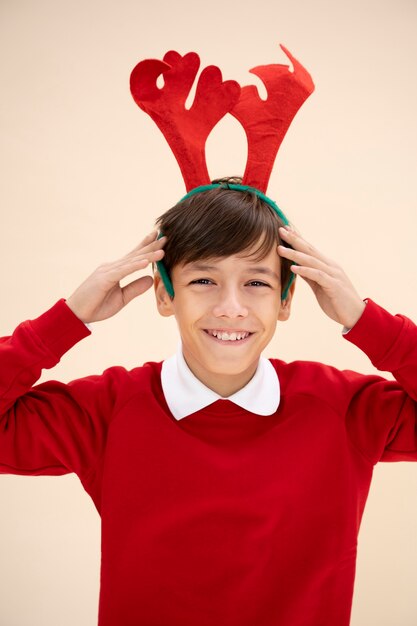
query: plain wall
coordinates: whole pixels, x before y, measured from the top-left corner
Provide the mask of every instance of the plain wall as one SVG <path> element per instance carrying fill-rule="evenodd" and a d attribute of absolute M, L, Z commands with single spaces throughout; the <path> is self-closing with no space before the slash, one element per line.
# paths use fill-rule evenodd
<path fill-rule="evenodd" d="M 134 104 L 129 91 L 129 72 L 143 58 L 161 58 L 167 50 L 198 51 L 204 65 L 220 65 L 225 78 L 260 84 L 247 70 L 257 65 L 287 61 L 277 44 L 282 41 L 312 74 L 317 89 L 300 110 L 279 152 L 268 191 L 308 240 L 342 264 L 363 298 L 370 297 L 394 313 L 400 312 L 417 320 L 416 187 L 417 94 L 415 73 L 417 6 L 415 0 L 285 1 L 279 0 L 237 1 L 155 0 L 148 2 L 92 0 L 0 0 L 1 162 L 0 292 L 1 296 L 0 334 L 9 334 L 20 321 L 37 316 L 61 297 L 67 297 L 100 262 L 116 259 L 135 246 L 152 227 L 154 220 L 185 193 L 179 169 L 162 135 L 149 117 Z M 98 514 L 76 477 L 32 478 L 1 476 L 0 481 L 0 626 L 93 626 L 96 622 L 99 579 L 100 531 Z M 359 539 L 359 551 L 352 626 L 414 626 L 417 622 L 415 583 L 417 576 L 417 465 L 401 463 L 377 465 Z M 149 360 L 163 360 L 175 351 L 178 339 L 174 320 L 158 317 L 151 290 L 112 319 L 94 326 L 93 335 L 76 346 L 53 371 L 42 376 L 66 381 L 120 364 L 130 368 Z M 367 373 L 375 371 L 365 355 L 342 339 L 339 326 L 324 316 L 308 286 L 298 281 L 291 321 L 281 324 L 265 355 L 287 359 L 311 359 Z M 213 132 L 206 146 L 211 177 L 243 173 L 246 156 L 245 134 L 235 120 L 228 115 Z"/>

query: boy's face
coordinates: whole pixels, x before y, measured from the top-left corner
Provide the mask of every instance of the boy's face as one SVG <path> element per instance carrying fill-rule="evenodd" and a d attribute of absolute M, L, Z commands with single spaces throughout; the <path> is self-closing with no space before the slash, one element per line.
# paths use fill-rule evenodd
<path fill-rule="evenodd" d="M 281 301 L 280 260 L 275 245 L 263 260 L 255 262 L 248 254 L 256 252 L 255 248 L 236 255 L 177 265 L 173 268 L 171 277 L 175 293 L 174 300 L 170 299 L 158 274 L 155 275 L 155 288 L 159 313 L 165 316 L 175 315 L 181 337 L 184 357 L 191 370 L 203 383 L 223 396 L 230 395 L 245 385 L 255 373 L 261 353 L 274 335 L 277 321 L 288 320 L 294 284 L 285 302 Z"/>

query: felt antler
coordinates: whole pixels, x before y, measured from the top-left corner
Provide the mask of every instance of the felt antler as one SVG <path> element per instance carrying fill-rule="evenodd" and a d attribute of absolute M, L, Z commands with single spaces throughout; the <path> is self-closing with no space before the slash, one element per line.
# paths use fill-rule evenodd
<path fill-rule="evenodd" d="M 293 64 L 293 72 L 289 71 L 288 65 L 275 64 L 258 66 L 249 71 L 261 78 L 267 89 L 268 96 L 266 101 L 261 100 L 256 87 L 252 85 L 243 87 L 241 93 L 239 101 L 231 111 L 232 115 L 237 118 L 245 130 L 248 143 L 248 155 L 246 168 L 243 178 L 243 183 L 265 192 L 279 147 L 296 113 L 307 98 L 314 90 L 314 85 L 311 77 L 305 69 L 290 53 L 285 47 L 281 45 L 282 49 Z"/>
<path fill-rule="evenodd" d="M 184 107 L 200 65 L 199 57 L 194 51 L 182 56 L 175 51 L 170 51 L 165 54 L 163 61 L 152 59 L 141 61 L 132 72 L 130 82 L 132 96 L 139 107 L 149 114 L 164 135 L 178 162 L 188 191 L 199 185 L 210 183 L 205 156 L 205 143 L 210 132 L 220 120 L 237 102 L 240 92 L 240 86 L 235 80 L 223 81 L 219 67 L 209 66 L 202 71 L 198 81 L 194 102 L 189 110 Z M 157 87 L 156 80 L 162 72 L 165 84 L 161 89 Z"/>

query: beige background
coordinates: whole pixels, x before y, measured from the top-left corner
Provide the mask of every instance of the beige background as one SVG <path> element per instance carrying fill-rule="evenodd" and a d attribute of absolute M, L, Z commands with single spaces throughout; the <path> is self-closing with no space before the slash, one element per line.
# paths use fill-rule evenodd
<path fill-rule="evenodd" d="M 371 297 L 393 312 L 401 312 L 417 320 L 416 207 L 416 111 L 417 5 L 415 0 L 273 1 L 176 0 L 129 1 L 89 0 L 0 0 L 1 221 L 0 238 L 1 305 L 0 332 L 8 335 L 18 322 L 37 315 L 74 289 L 99 262 L 114 259 L 131 249 L 151 228 L 155 218 L 180 198 L 184 190 L 177 165 L 153 122 L 135 106 L 127 88 L 130 70 L 145 57 L 161 58 L 166 50 L 199 51 L 203 64 L 218 64 L 226 78 L 258 82 L 246 72 L 255 65 L 286 61 L 277 44 L 282 41 L 311 72 L 318 89 L 303 107 L 281 149 L 268 190 L 307 238 L 343 265 L 363 297 Z M 99 518 L 75 476 L 56 478 L 0 477 L 0 626 L 93 626 L 96 622 L 99 575 Z M 414 626 L 417 622 L 415 583 L 417 576 L 417 465 L 403 464 L 378 465 L 362 526 L 352 626 Z M 178 340 L 173 319 L 158 318 L 151 291 L 114 318 L 95 327 L 92 337 L 75 347 L 49 376 L 67 380 L 120 364 L 131 367 L 147 360 L 160 360 L 174 352 Z M 340 337 L 340 328 L 322 314 L 306 284 L 298 284 L 292 319 L 279 329 L 265 356 L 313 359 L 365 372 L 374 371 L 366 357 Z M 243 172 L 246 140 L 237 123 L 231 118 L 223 121 L 208 140 L 208 160 L 212 177 Z"/>

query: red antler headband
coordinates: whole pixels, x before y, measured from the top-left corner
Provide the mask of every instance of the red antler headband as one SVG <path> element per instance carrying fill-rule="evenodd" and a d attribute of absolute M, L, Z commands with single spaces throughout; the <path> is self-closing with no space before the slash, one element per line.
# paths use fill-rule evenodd
<path fill-rule="evenodd" d="M 205 158 L 205 145 L 210 132 L 226 113 L 231 113 L 243 126 L 248 140 L 248 155 L 246 167 L 241 185 L 233 185 L 234 189 L 248 190 L 248 187 L 270 205 L 287 224 L 288 221 L 275 203 L 264 195 L 279 147 L 295 115 L 303 103 L 315 88 L 310 75 L 285 47 L 281 46 L 293 65 L 293 71 L 286 65 L 274 64 L 255 67 L 250 71 L 262 80 L 269 94 L 265 101 L 260 98 L 256 87 L 252 85 L 241 88 L 235 80 L 223 81 L 220 69 L 214 65 L 204 68 L 198 80 L 194 101 L 190 109 L 185 109 L 185 103 L 198 72 L 200 60 L 196 53 L 191 52 L 183 56 L 174 51 L 167 52 L 162 60 L 148 59 L 141 62 L 132 71 L 130 82 L 132 96 L 139 107 L 149 114 L 164 135 L 178 162 L 189 195 L 219 185 L 211 185 Z M 160 89 L 156 84 L 156 80 L 162 73 L 165 85 Z M 162 266 L 161 277 L 169 278 Z M 170 291 L 173 296 L 173 287 L 164 280 Z"/>

